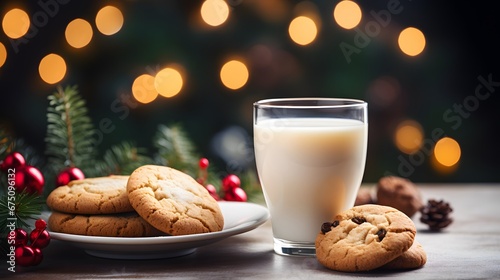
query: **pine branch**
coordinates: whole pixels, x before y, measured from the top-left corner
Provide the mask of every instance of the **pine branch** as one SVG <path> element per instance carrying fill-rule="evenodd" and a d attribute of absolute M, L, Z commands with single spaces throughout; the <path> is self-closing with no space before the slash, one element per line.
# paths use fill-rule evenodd
<path fill-rule="evenodd" d="M 154 139 L 154 145 L 158 150 L 160 157 L 164 160 L 163 164 L 179 170 L 184 171 L 193 176 L 196 176 L 199 157 L 195 154 L 194 149 L 195 151 L 194 145 L 187 136 L 186 132 L 178 125 L 172 125 L 170 128 L 164 125 L 160 125 Z"/>
<path fill-rule="evenodd" d="M 13 196 L 7 195 L 7 194 L 0 196 L 0 252 L 4 257 L 9 250 L 10 246 L 7 242 L 7 236 L 12 228 L 20 228 L 28 229 L 33 222 L 27 222 L 36 220 L 40 216 L 44 204 L 40 196 L 34 194 L 30 194 L 26 192 L 17 193 Z M 11 223 L 15 223 L 13 227 L 11 225 Z M 9 210 L 13 207 L 13 211 Z"/>
<path fill-rule="evenodd" d="M 48 127 L 47 125 L 46 146 L 46 154 L 48 157 L 48 162 L 55 172 L 67 166 L 75 166 L 81 169 L 85 173 L 91 173 L 95 166 L 93 159 L 96 155 L 94 134 L 95 130 L 90 118 L 84 101 L 79 94 L 76 86 L 64 88 L 58 87 L 57 91 L 48 97 L 49 105 L 47 115 Z"/>
<path fill-rule="evenodd" d="M 128 142 L 124 142 L 114 146 L 105 152 L 101 169 L 103 173 L 108 175 L 112 174 L 119 175 L 128 175 L 132 173 L 135 169 L 143 165 L 150 164 L 154 163 L 152 159 L 146 155 L 145 150 L 141 148 L 137 148 L 133 143 Z"/>
<path fill-rule="evenodd" d="M 6 226 L 11 222 L 14 222 L 16 228 L 25 228 L 29 227 L 28 220 L 36 220 L 41 213 L 44 203 L 39 195 L 35 194 L 31 194 L 24 191 L 21 193 L 17 193 L 13 196 L 9 195 L 3 195 L 0 199 L 0 232 L 3 234 L 10 229 Z"/>
<path fill-rule="evenodd" d="M 27 165 L 39 166 L 43 165 L 43 160 L 32 146 L 29 146 L 24 139 L 20 138 L 16 138 L 8 128 L 4 124 L 0 124 L 0 161 L 4 159 L 8 154 L 14 152 L 18 152 L 22 154 L 26 161 Z"/>

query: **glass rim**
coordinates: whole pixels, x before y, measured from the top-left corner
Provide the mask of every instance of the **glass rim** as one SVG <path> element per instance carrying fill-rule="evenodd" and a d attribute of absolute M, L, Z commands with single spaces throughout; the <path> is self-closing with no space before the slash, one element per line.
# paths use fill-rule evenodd
<path fill-rule="evenodd" d="M 307 97 L 303 98 L 279 98 L 265 99 L 257 101 L 253 104 L 255 108 L 278 108 L 301 109 L 324 108 L 348 108 L 363 107 L 367 107 L 367 102 L 363 100 L 359 99 L 345 98 L 333 98 L 311 97 Z M 332 104 L 310 105 L 298 105 L 300 101 L 325 101 L 340 102 L 337 104 Z M 279 104 L 281 103 L 285 103 L 288 102 L 297 102 L 297 105 L 291 104 Z M 339 103 L 344 102 L 346 103 Z"/>

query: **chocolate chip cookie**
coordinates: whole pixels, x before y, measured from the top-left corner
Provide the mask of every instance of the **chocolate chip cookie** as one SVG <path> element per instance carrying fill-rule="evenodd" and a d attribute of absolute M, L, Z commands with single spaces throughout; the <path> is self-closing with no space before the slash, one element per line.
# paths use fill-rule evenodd
<path fill-rule="evenodd" d="M 367 204 L 354 207 L 340 213 L 331 221 L 323 224 L 315 242 L 317 259 L 323 265 L 333 270 L 350 272 L 371 270 L 379 267 L 395 259 L 409 249 L 413 243 L 416 232 L 415 224 L 407 215 L 392 207 L 371 204 Z"/>
<path fill-rule="evenodd" d="M 389 206 L 393 207 L 401 211 L 410 217 L 411 217 L 424 205 L 419 191 L 415 185 L 410 180 L 395 176 L 387 176 L 380 179 L 377 184 L 377 204 Z"/>
<path fill-rule="evenodd" d="M 139 215 L 152 225 L 163 232 L 172 235 L 180 235 L 213 232 L 222 230 L 224 223 L 222 213 L 216 200 L 210 195 L 206 189 L 190 176 L 180 171 L 165 166 L 147 165 L 135 170 L 130 176 L 127 187 L 128 195 L 130 202 Z"/>
<path fill-rule="evenodd" d="M 416 241 L 414 241 L 413 245 L 404 253 L 388 263 L 379 268 L 385 270 L 405 270 L 416 269 L 424 266 L 427 261 L 427 255 L 424 249 L 420 243 Z"/>

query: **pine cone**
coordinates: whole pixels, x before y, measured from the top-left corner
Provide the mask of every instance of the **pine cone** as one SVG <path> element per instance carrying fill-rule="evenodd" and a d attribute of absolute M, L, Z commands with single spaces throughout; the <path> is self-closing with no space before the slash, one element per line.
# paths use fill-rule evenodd
<path fill-rule="evenodd" d="M 449 215 L 453 210 L 448 203 L 442 200 L 438 201 L 433 199 L 429 199 L 427 205 L 420 208 L 420 212 L 422 215 L 420 221 L 428 225 L 430 229 L 434 231 L 438 231 L 446 227 L 452 223 L 453 219 Z"/>

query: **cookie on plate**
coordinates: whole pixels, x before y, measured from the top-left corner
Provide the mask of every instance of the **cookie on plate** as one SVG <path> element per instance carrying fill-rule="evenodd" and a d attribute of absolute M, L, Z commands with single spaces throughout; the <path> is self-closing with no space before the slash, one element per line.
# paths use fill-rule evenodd
<path fill-rule="evenodd" d="M 55 189 L 48 195 L 46 203 L 53 210 L 66 213 L 79 214 L 109 214 L 129 212 L 134 210 L 129 201 L 127 194 L 127 186 L 128 176 L 112 176 L 92 178 L 71 181 L 67 186 L 62 186 Z"/>
<path fill-rule="evenodd" d="M 371 270 L 379 267 L 393 260 L 409 249 L 413 243 L 416 232 L 415 224 L 407 215 L 392 207 L 370 204 L 366 204 L 351 208 L 338 214 L 332 222 L 324 223 L 321 227 L 321 231 L 318 235 L 315 243 L 317 260 L 323 265 L 333 270 L 350 272 Z"/>
<path fill-rule="evenodd" d="M 56 212 L 52 212 L 48 220 L 48 224 L 49 230 L 62 233 L 83 235 L 92 236 L 121 237 L 146 237 L 162 235 L 162 233 L 150 225 L 135 212 L 109 215 L 79 215 Z"/>
<path fill-rule="evenodd" d="M 424 266 L 427 261 L 427 255 L 425 251 L 419 242 L 414 241 L 413 245 L 405 252 L 401 255 L 397 257 L 397 258 L 382 266 L 380 269 L 387 270 L 405 270 L 416 269 Z"/>
<path fill-rule="evenodd" d="M 220 231 L 222 230 L 224 222 L 223 216 L 217 201 L 210 195 L 206 189 L 190 176 L 180 171 L 165 166 L 145 165 L 135 170 L 130 176 L 127 187 L 130 202 L 139 215 L 152 225 L 163 232 L 172 235 L 182 235 Z"/>

